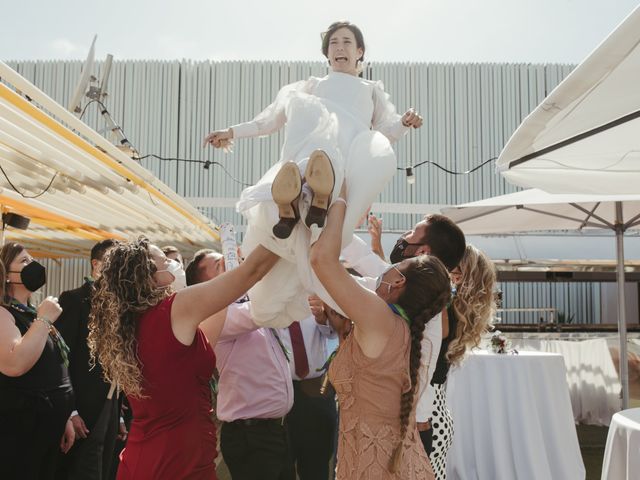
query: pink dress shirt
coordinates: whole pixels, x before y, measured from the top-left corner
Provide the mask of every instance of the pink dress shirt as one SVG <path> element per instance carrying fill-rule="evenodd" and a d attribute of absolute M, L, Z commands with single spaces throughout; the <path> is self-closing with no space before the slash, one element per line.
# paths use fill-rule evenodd
<path fill-rule="evenodd" d="M 226 322 L 214 350 L 220 375 L 217 402 L 217 416 L 221 421 L 228 422 L 240 419 L 259 418 L 277 418 L 285 416 L 293 406 L 293 390 L 291 373 L 285 353 L 277 340 L 273 329 L 259 328 L 253 321 L 250 314 L 250 301 L 239 304 L 235 303 L 228 306 Z"/>

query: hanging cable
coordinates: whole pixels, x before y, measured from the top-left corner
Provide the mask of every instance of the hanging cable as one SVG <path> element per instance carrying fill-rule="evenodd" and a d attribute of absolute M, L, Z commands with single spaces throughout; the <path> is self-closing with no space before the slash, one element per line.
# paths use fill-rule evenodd
<path fill-rule="evenodd" d="M 141 160 L 148 158 L 154 158 L 158 159 L 162 161 L 174 161 L 188 163 L 202 164 L 205 170 L 209 170 L 211 165 L 218 166 L 224 171 L 227 176 L 235 182 L 241 185 L 246 186 L 251 186 L 254 184 L 244 182 L 238 179 L 231 174 L 224 165 L 219 162 L 215 161 L 205 160 L 191 159 L 187 159 L 172 157 L 163 157 L 158 155 L 152 154 L 148 154 L 138 158 Z"/>
<path fill-rule="evenodd" d="M 499 157 L 493 157 L 485 161 L 473 168 L 469 170 L 461 172 L 457 171 L 453 171 L 446 168 L 433 161 L 423 161 L 416 164 L 416 165 L 404 167 L 397 167 L 397 170 L 405 171 L 406 175 L 407 183 L 410 185 L 414 185 L 416 180 L 414 172 L 416 168 L 426 164 L 430 164 L 443 171 L 448 174 L 455 175 L 467 175 L 474 172 L 478 170 L 492 161 Z"/>
<path fill-rule="evenodd" d="M 435 162 L 427 160 L 420 162 L 415 165 L 406 167 L 397 167 L 397 169 L 403 171 L 412 173 L 416 168 L 426 164 L 430 164 L 443 171 L 449 174 L 454 175 L 466 175 L 474 172 L 481 168 L 490 162 L 495 160 L 499 157 L 492 157 L 473 168 L 469 170 L 465 171 L 453 171 L 446 168 Z"/>
<path fill-rule="evenodd" d="M 43 191 L 35 195 L 28 195 L 19 190 L 13 183 L 8 176 L 4 169 L 0 164 L 0 170 L 9 184 L 12 189 L 22 197 L 28 199 L 34 199 L 39 197 L 47 193 L 51 187 L 59 172 L 56 171 L 48 184 Z"/>

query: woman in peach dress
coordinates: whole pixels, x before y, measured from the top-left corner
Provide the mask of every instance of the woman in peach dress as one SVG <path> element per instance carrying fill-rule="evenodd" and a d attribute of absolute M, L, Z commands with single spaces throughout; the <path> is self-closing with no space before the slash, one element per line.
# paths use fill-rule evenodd
<path fill-rule="evenodd" d="M 450 282 L 447 270 L 437 258 L 425 255 L 405 260 L 392 266 L 378 278 L 376 292 L 363 288 L 348 274 L 339 261 L 341 239 L 346 206 L 344 186 L 341 195 L 330 206 L 326 225 L 318 240 L 311 248 L 311 264 L 318 278 L 332 298 L 354 323 L 353 329 L 341 346 L 329 369 L 329 377 L 337 393 L 340 407 L 340 418 L 336 472 L 338 480 L 418 480 L 433 479 L 432 469 L 419 437 L 415 420 L 417 376 L 421 355 L 421 343 L 425 324 L 444 308 L 450 297 Z"/>

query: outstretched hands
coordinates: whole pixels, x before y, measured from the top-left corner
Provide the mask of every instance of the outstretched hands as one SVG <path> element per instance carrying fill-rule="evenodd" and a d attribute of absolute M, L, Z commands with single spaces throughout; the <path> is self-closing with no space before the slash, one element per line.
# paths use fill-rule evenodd
<path fill-rule="evenodd" d="M 379 256 L 382 260 L 386 262 L 386 260 L 381 240 L 383 227 L 382 218 L 379 218 L 372 214 L 370 214 L 368 218 L 368 231 L 370 235 L 371 241 L 371 246 L 372 252 Z"/>
<path fill-rule="evenodd" d="M 423 117 L 419 115 L 415 109 L 412 106 L 402 117 L 401 121 L 402 121 L 403 126 L 408 127 L 412 127 L 416 129 L 421 127 L 423 123 Z"/>
<path fill-rule="evenodd" d="M 221 148 L 226 149 L 230 148 L 233 144 L 232 140 L 233 138 L 233 131 L 230 127 L 229 129 L 215 131 L 209 134 L 204 138 L 203 147 L 206 147 L 207 145 L 211 145 L 215 148 Z"/>

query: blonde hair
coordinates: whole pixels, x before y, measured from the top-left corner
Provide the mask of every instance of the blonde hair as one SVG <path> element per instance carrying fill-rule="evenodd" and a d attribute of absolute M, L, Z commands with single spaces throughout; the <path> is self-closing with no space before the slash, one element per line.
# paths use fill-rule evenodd
<path fill-rule="evenodd" d="M 92 364 L 98 361 L 102 367 L 105 379 L 109 382 L 117 384 L 127 395 L 143 397 L 141 364 L 137 355 L 136 322 L 143 313 L 169 296 L 171 288 L 158 288 L 152 278 L 157 269 L 149 251 L 149 241 L 141 236 L 137 241 L 118 244 L 111 249 L 105 257 L 101 275 L 95 283 L 90 316 L 88 342 Z"/>
<path fill-rule="evenodd" d="M 460 285 L 452 302 L 452 308 L 458 322 L 454 338 L 449 345 L 446 358 L 451 365 L 457 365 L 461 362 L 466 351 L 479 345 L 482 335 L 490 329 L 496 309 L 494 290 L 496 282 L 496 272 L 493 263 L 484 253 L 472 245 L 467 245 L 459 267 L 462 273 Z"/>

